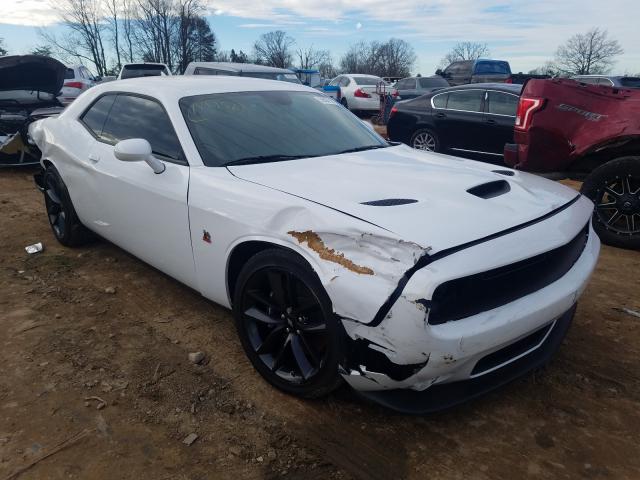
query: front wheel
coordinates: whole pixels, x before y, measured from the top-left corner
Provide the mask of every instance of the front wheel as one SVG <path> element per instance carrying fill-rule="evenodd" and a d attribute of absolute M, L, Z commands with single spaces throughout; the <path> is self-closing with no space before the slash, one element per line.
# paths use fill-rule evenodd
<path fill-rule="evenodd" d="M 92 237 L 91 232 L 82 225 L 78 218 L 72 203 L 67 189 L 59 173 L 53 165 L 47 167 L 44 173 L 42 182 L 44 193 L 46 211 L 51 228 L 57 240 L 63 245 L 71 247 L 86 244 Z"/>
<path fill-rule="evenodd" d="M 587 178 L 580 191 L 594 202 L 593 226 L 603 243 L 621 248 L 640 249 L 640 156 L 630 156 L 619 158 L 608 162 L 595 169 Z"/>
<path fill-rule="evenodd" d="M 428 129 L 420 129 L 415 132 L 412 136 L 410 142 L 410 146 L 416 149 L 428 151 L 437 152 L 440 150 L 440 143 L 438 138 L 436 134 L 432 131 Z"/>
<path fill-rule="evenodd" d="M 235 291 L 233 309 L 236 327 L 245 352 L 256 369 L 268 382 L 289 393 L 308 398 L 323 396 L 336 388 L 342 382 L 338 370 L 340 361 L 343 355 L 343 332 L 332 310 L 330 301 L 317 276 L 303 260 L 292 253 L 276 249 L 270 249 L 257 254 L 249 260 L 240 273 Z"/>

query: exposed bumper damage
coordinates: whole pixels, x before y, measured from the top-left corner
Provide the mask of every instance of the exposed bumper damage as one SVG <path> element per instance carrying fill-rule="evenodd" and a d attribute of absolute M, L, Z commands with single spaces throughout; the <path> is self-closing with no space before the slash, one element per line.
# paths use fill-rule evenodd
<path fill-rule="evenodd" d="M 584 289 L 597 260 L 600 240 L 587 225 L 593 204 L 581 197 L 556 214 L 486 241 L 473 242 L 469 246 L 442 256 L 426 247 L 368 233 L 340 234 L 297 230 L 288 232 L 303 247 L 318 257 L 331 274 L 323 281 L 349 340 L 348 352 L 343 367 L 343 377 L 356 390 L 382 403 L 387 394 L 391 398 L 402 399 L 411 394 L 398 392 L 420 392 L 447 384 L 470 383 L 484 386 L 449 388 L 459 400 L 443 402 L 444 407 L 493 388 L 545 362 L 561 342 L 570 321 L 577 298 Z M 582 231 L 584 236 L 575 258 L 558 279 L 538 290 L 499 306 L 468 317 L 439 324 L 429 324 L 431 300 L 437 287 L 450 280 L 509 265 L 553 248 L 563 246 Z M 488 375 L 491 381 L 481 382 L 477 379 Z M 403 409 L 389 400 L 391 408 Z M 436 407 L 425 404 L 425 412 Z M 528 244 L 528 249 L 518 248 L 524 242 Z"/>

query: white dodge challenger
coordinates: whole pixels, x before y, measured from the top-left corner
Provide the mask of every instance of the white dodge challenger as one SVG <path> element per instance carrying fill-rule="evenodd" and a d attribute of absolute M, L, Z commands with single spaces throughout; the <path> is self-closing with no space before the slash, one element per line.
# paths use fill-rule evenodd
<path fill-rule="evenodd" d="M 546 363 L 561 343 L 574 314 L 576 303 L 597 261 L 600 244 L 590 225 L 593 206 L 585 197 L 562 185 L 517 171 L 390 144 L 336 102 L 313 89 L 289 83 L 237 77 L 160 77 L 118 81 L 100 85 L 83 94 L 59 116 L 32 123 L 29 134 L 41 151 L 43 172 L 36 175 L 54 234 L 63 245 L 74 247 L 96 233 L 223 306 L 232 308 L 240 341 L 250 361 L 265 379 L 283 391 L 309 398 L 326 394 L 345 381 L 364 396 L 400 411 L 419 413 L 437 410 L 479 395 Z"/>

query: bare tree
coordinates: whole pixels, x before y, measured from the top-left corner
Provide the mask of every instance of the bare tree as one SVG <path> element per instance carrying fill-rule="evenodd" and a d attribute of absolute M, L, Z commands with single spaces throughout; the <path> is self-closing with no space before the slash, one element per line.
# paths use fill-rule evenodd
<path fill-rule="evenodd" d="M 340 67 L 343 72 L 354 73 L 362 73 L 371 74 L 383 77 L 386 76 L 397 76 L 401 77 L 408 76 L 415 63 L 416 57 L 415 52 L 412 46 L 403 40 L 393 38 L 383 43 L 376 41 L 366 42 L 362 41 L 352 45 L 340 60 Z"/>
<path fill-rule="evenodd" d="M 136 10 L 136 6 L 133 2 L 135 0 L 122 0 L 122 19 L 121 21 L 123 34 L 125 45 L 122 54 L 126 61 L 132 63 L 134 60 L 135 25 L 136 27 L 135 19 L 137 14 Z"/>
<path fill-rule="evenodd" d="M 331 64 L 331 56 L 328 50 L 317 50 L 312 45 L 306 49 L 302 48 L 297 50 L 298 64 L 300 69 L 312 69 L 317 67 L 322 64 Z"/>
<path fill-rule="evenodd" d="M 174 70 L 176 51 L 174 42 L 179 25 L 179 18 L 176 14 L 175 3 L 171 0 L 138 0 L 135 34 L 135 42 L 142 58 L 144 61 L 165 63 L 170 70 Z"/>
<path fill-rule="evenodd" d="M 4 56 L 8 54 L 8 52 L 4 47 L 4 39 L 0 37 L 0 56 Z"/>
<path fill-rule="evenodd" d="M 94 64 L 98 76 L 104 76 L 107 71 L 107 63 L 103 38 L 103 34 L 106 27 L 103 19 L 105 14 L 101 0 L 59 0 L 54 7 L 57 11 L 62 22 L 67 28 L 70 33 L 62 39 L 58 39 L 54 33 L 42 29 L 38 32 L 52 48 L 58 51 L 63 58 L 74 58 L 79 61 L 85 60 Z"/>
<path fill-rule="evenodd" d="M 263 34 L 254 44 L 254 49 L 257 63 L 261 63 L 275 67 L 286 68 L 292 64 L 293 55 L 291 49 L 295 43 L 294 39 L 286 34 L 286 32 L 278 30 Z"/>
<path fill-rule="evenodd" d="M 486 43 L 483 43 L 466 41 L 457 43 L 443 58 L 440 63 L 441 67 L 443 68 L 456 61 L 469 60 L 475 60 L 479 58 L 486 57 L 490 55 L 489 49 Z"/>
<path fill-rule="evenodd" d="M 534 75 L 545 75 L 554 76 L 558 75 L 558 66 L 553 62 L 549 61 L 544 64 L 529 71 L 528 73 Z"/>
<path fill-rule="evenodd" d="M 608 38 L 608 31 L 597 28 L 593 28 L 584 34 L 577 34 L 573 36 L 563 45 L 558 48 L 556 55 L 556 63 L 561 72 L 568 75 L 577 74 L 595 74 L 608 72 L 613 64 L 616 56 L 622 54 L 623 50 L 617 40 Z"/>
<path fill-rule="evenodd" d="M 114 49 L 116 56 L 116 69 L 120 71 L 121 65 L 121 55 L 119 43 L 119 25 L 120 23 L 119 14 L 122 7 L 120 0 L 104 0 L 105 2 L 106 10 L 109 16 L 108 22 Z"/>

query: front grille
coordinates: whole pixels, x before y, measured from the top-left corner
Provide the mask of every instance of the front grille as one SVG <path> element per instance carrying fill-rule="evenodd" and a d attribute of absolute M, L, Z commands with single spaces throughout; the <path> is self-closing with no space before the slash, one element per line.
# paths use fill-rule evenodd
<path fill-rule="evenodd" d="M 445 282 L 438 286 L 434 292 L 430 308 L 428 323 L 435 325 L 468 317 L 503 305 L 539 290 L 559 279 L 575 264 L 585 247 L 589 233 L 589 223 L 568 243 L 555 249 L 519 262 L 477 274 Z"/>

